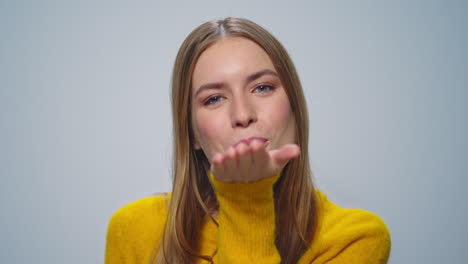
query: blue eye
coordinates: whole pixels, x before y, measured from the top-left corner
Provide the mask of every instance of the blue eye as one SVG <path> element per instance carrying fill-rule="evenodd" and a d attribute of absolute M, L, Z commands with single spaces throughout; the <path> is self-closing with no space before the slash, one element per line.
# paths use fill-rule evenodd
<path fill-rule="evenodd" d="M 211 97 L 205 101 L 204 105 L 210 105 L 215 104 L 223 100 L 224 98 L 220 96 L 213 96 Z"/>
<path fill-rule="evenodd" d="M 254 89 L 254 92 L 266 93 L 267 92 L 273 91 L 276 88 L 270 85 L 260 85 L 258 86 Z"/>

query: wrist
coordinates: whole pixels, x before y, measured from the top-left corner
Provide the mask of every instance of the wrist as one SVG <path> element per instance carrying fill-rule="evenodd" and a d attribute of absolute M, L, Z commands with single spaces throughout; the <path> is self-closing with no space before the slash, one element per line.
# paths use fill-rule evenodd
<path fill-rule="evenodd" d="M 263 179 L 251 182 L 246 183 L 234 182 L 225 182 L 216 178 L 216 176 L 210 171 L 209 178 L 211 183 L 214 189 L 218 196 L 220 196 L 235 200 L 244 201 L 272 199 L 273 195 L 273 186 L 280 177 L 280 173 Z"/>

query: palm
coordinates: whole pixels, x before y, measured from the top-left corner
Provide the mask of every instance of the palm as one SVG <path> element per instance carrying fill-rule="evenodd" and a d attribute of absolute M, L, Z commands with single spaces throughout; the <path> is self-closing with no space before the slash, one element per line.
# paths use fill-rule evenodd
<path fill-rule="evenodd" d="M 211 169 L 216 178 L 221 181 L 228 182 L 242 182 L 244 183 L 257 181 L 278 174 L 282 170 L 289 160 L 296 157 L 300 154 L 300 148 L 295 144 L 287 144 L 278 149 L 267 151 L 264 143 L 258 140 L 254 140 L 248 143 L 243 142 L 234 147 L 230 147 L 223 155 L 219 153 L 214 156 Z"/>

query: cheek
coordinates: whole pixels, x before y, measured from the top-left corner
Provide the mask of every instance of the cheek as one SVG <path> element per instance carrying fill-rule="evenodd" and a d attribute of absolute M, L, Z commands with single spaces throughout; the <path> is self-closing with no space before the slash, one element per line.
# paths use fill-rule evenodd
<path fill-rule="evenodd" d="M 296 128 L 294 115 L 293 115 L 289 101 L 286 96 L 280 98 L 270 105 L 269 110 L 270 128 L 273 129 L 277 141 L 275 146 L 271 146 L 274 148 L 278 148 L 285 144 L 290 143 L 295 143 L 295 130 Z"/>
<path fill-rule="evenodd" d="M 271 115 L 273 120 L 275 124 L 281 127 L 287 128 L 290 123 L 293 119 L 293 117 L 289 102 L 288 100 L 282 99 L 283 100 L 279 100 L 276 104 L 271 104 L 271 110 L 270 108 L 271 113 L 275 113 Z"/>
<path fill-rule="evenodd" d="M 215 115 L 206 115 L 200 114 L 195 118 L 194 127 L 197 131 L 196 135 L 199 142 L 205 153 L 215 151 L 211 148 L 217 143 L 220 143 L 221 139 L 221 136 L 226 134 L 226 129 L 225 118 L 219 118 Z"/>

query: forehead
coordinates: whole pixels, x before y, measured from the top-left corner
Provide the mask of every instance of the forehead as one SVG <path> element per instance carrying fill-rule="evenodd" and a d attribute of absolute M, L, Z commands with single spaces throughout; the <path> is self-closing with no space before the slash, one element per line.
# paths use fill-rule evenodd
<path fill-rule="evenodd" d="M 233 78 L 241 78 L 251 73 L 259 70 L 268 69 L 275 71 L 272 61 L 266 52 L 257 44 L 251 40 L 241 37 L 230 37 L 216 42 L 202 53 L 196 63 L 192 79 L 193 86 L 195 90 L 200 84 L 207 82 L 226 81 Z"/>

